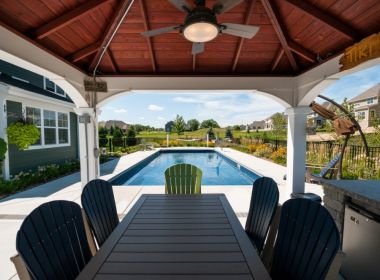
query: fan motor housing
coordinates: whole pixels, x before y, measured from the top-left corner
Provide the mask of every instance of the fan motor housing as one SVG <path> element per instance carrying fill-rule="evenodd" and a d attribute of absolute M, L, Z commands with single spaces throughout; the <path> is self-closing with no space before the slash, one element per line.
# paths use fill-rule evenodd
<path fill-rule="evenodd" d="M 219 29 L 220 29 L 218 25 L 216 16 L 214 12 L 208 8 L 204 6 L 197 6 L 186 16 L 185 23 L 183 27 L 183 29 L 192 24 L 200 22 L 206 22 L 214 25 Z"/>

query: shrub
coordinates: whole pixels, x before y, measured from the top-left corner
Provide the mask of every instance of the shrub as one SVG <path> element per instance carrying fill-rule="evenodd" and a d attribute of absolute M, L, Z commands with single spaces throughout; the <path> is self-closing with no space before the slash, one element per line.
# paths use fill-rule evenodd
<path fill-rule="evenodd" d="M 258 145 L 255 152 L 254 151 L 254 155 L 258 157 L 262 157 L 269 158 L 272 153 L 272 151 L 271 147 L 267 144 L 262 144 Z"/>
<path fill-rule="evenodd" d="M 286 161 L 287 151 L 285 147 L 280 147 L 270 155 L 270 159 L 271 159 L 275 162 L 279 164 L 285 165 L 286 163 Z"/>
<path fill-rule="evenodd" d="M 37 142 L 40 137 L 40 132 L 38 128 L 34 125 L 32 124 L 27 124 L 23 122 L 19 121 L 8 126 L 7 130 L 8 140 L 9 144 L 15 144 L 20 150 L 24 150 L 26 149 L 31 145 Z"/>
<path fill-rule="evenodd" d="M 248 146 L 248 150 L 250 153 L 254 153 L 256 151 L 257 147 L 257 145 L 255 144 L 251 144 L 249 145 Z"/>
<path fill-rule="evenodd" d="M 7 150 L 7 145 L 5 141 L 1 138 L 0 139 L 0 164 L 5 158 L 5 154 Z"/>

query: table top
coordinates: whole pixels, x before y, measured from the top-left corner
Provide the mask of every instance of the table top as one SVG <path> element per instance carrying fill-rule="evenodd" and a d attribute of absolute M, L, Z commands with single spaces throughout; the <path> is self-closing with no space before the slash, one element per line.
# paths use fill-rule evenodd
<path fill-rule="evenodd" d="M 97 253 L 86 266 L 77 279 L 134 279 L 200 279 L 270 279 L 269 275 L 224 194 L 180 195 L 142 195 Z"/>

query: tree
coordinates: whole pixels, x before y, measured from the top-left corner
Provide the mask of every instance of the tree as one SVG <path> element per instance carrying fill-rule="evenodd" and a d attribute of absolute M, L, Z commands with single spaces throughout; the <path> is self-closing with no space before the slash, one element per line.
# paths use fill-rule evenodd
<path fill-rule="evenodd" d="M 226 132 L 225 133 L 225 138 L 227 138 L 231 140 L 233 139 L 233 134 L 230 128 L 227 128 Z"/>
<path fill-rule="evenodd" d="M 121 138 L 124 134 L 121 128 L 117 127 L 115 127 L 113 135 L 114 137 Z"/>
<path fill-rule="evenodd" d="M 233 128 L 233 130 L 238 131 L 240 131 L 240 125 L 234 125 Z"/>
<path fill-rule="evenodd" d="M 273 133 L 275 134 L 276 138 L 277 137 L 284 133 L 286 131 L 287 121 L 284 115 L 280 113 L 277 113 L 272 116 Z"/>
<path fill-rule="evenodd" d="M 171 130 L 172 132 L 174 122 L 172 121 L 170 121 L 166 123 L 165 126 L 165 130 L 167 133 L 171 133 Z"/>
<path fill-rule="evenodd" d="M 187 125 L 190 131 L 195 131 L 199 129 L 200 124 L 198 120 L 194 119 L 190 119 L 189 121 L 188 119 Z"/>
<path fill-rule="evenodd" d="M 175 121 L 174 119 L 173 127 L 173 131 L 177 133 L 178 135 L 182 134 L 185 130 L 185 126 L 186 124 L 182 116 L 177 115 Z"/>
<path fill-rule="evenodd" d="M 208 130 L 208 132 L 207 132 L 209 136 L 210 141 L 211 140 L 215 139 L 215 135 L 213 130 L 211 126 Z"/>
<path fill-rule="evenodd" d="M 210 119 L 202 121 L 201 126 L 199 127 L 204 128 L 211 128 L 209 127 L 216 128 L 220 128 L 219 124 L 214 120 L 213 119 Z"/>
<path fill-rule="evenodd" d="M 115 130 L 114 126 L 111 126 L 110 129 L 109 134 L 112 135 L 114 134 L 114 130 Z"/>
<path fill-rule="evenodd" d="M 103 126 L 99 126 L 98 131 L 100 139 L 101 138 L 105 138 L 108 133 L 108 130 Z"/>
<path fill-rule="evenodd" d="M 133 125 L 131 125 L 128 130 L 127 133 L 127 144 L 128 146 L 132 146 L 136 145 L 137 142 L 135 129 Z"/>

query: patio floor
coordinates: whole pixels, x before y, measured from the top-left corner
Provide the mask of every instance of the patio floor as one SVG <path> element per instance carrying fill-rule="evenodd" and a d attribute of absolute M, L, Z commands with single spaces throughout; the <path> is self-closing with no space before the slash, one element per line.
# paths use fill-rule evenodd
<path fill-rule="evenodd" d="M 24 218 L 28 214 L 39 205 L 48 201 L 61 199 L 74 201 L 80 204 L 81 187 L 79 182 L 80 178 L 79 172 L 77 172 L 26 191 L 11 196 L 4 199 L 0 200 L 0 226 L 2 229 L 0 236 L 0 279 L 18 279 L 15 269 L 9 258 L 16 253 L 15 244 L 16 234 Z M 278 184 L 280 192 L 280 204 L 288 199 L 291 191 L 286 189 L 286 181 L 283 180 L 283 176 L 286 172 L 286 168 L 271 162 L 237 151 L 226 148 L 222 150 L 218 149 L 221 153 L 260 174 L 265 176 L 272 177 Z M 202 193 L 224 193 L 227 197 L 240 221 L 244 226 L 247 215 L 251 193 L 251 186 L 202 186 Z M 121 218 L 127 213 L 129 209 L 140 196 L 145 193 L 164 193 L 164 186 L 130 186 L 126 187 L 122 186 L 114 186 L 114 191 L 119 217 Z M 155 151 L 142 151 L 121 157 L 101 165 L 101 174 L 103 179 L 108 179 L 116 175 L 150 155 Z M 317 194 L 323 196 L 323 191 L 321 186 L 312 184 L 306 184 L 306 192 L 312 192 Z"/>

